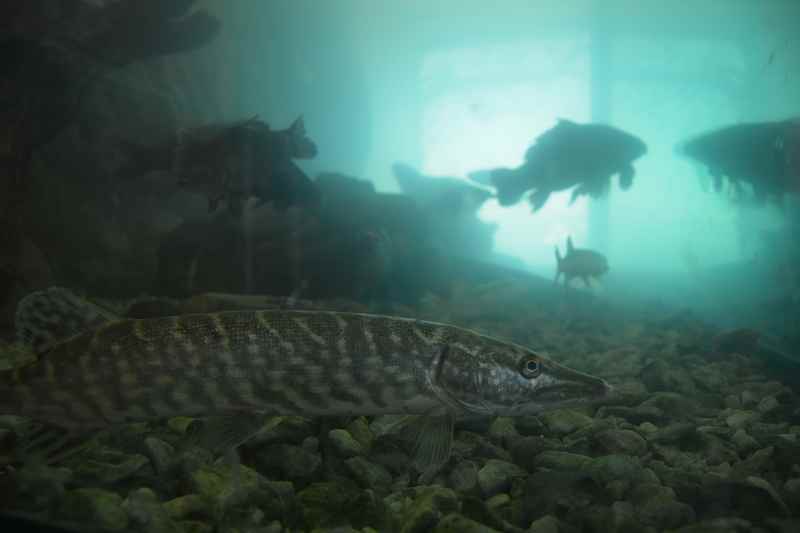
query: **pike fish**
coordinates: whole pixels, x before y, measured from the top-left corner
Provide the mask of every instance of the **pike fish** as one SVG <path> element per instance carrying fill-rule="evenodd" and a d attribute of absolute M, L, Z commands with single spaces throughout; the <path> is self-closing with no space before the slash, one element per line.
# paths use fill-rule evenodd
<path fill-rule="evenodd" d="M 36 353 L 36 361 L 13 371 L 0 387 L 0 413 L 23 416 L 73 432 L 92 431 L 117 424 L 178 416 L 219 417 L 228 421 L 223 436 L 229 446 L 241 444 L 261 428 L 252 415 L 422 415 L 419 429 L 420 469 L 443 463 L 449 458 L 454 417 L 468 415 L 530 416 L 552 408 L 601 400 L 612 390 L 604 380 L 561 366 L 530 349 L 455 326 L 406 318 L 346 312 L 282 309 L 227 311 L 145 319 L 120 319 L 62 287 L 28 294 L 17 307 L 18 338 Z"/>

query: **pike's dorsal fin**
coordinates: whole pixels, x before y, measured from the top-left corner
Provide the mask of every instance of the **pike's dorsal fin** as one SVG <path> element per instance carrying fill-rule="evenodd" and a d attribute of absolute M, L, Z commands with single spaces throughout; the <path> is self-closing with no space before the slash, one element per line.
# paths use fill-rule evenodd
<path fill-rule="evenodd" d="M 571 255 L 574 250 L 574 246 L 572 241 L 571 236 L 568 236 L 567 243 L 567 250 L 566 255 Z"/>
<path fill-rule="evenodd" d="M 17 307 L 15 323 L 18 341 L 31 346 L 38 354 L 54 344 L 84 331 L 96 328 L 104 323 L 120 319 L 117 315 L 80 297 L 68 289 L 59 287 L 53 287 L 29 294 L 20 301 Z"/>

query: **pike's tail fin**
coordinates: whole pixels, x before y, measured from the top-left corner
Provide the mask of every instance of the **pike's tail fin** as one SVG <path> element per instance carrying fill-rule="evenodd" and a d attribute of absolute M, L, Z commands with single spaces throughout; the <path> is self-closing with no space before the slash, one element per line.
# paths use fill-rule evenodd
<path fill-rule="evenodd" d="M 34 292 L 24 297 L 18 304 L 16 314 L 16 329 L 18 341 L 32 347 L 35 352 L 42 352 L 54 343 L 118 318 L 115 314 L 80 297 L 68 289 L 59 287 L 53 287 L 40 291 Z"/>

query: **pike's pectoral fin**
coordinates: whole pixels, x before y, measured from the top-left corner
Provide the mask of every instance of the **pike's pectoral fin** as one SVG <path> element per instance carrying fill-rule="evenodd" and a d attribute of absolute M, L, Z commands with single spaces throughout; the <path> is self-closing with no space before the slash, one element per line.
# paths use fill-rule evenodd
<path fill-rule="evenodd" d="M 417 430 L 416 441 L 411 465 L 420 473 L 418 484 L 428 484 L 432 479 L 450 459 L 452 447 L 454 424 L 454 416 L 449 414 L 434 416 L 421 416 L 415 424 Z"/>

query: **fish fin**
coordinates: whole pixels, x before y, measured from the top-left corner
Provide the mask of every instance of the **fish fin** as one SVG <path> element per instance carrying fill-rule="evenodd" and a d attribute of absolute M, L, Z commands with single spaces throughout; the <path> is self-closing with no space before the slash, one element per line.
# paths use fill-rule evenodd
<path fill-rule="evenodd" d="M 417 433 L 412 461 L 412 465 L 420 473 L 419 484 L 428 484 L 432 479 L 451 458 L 454 424 L 455 419 L 452 414 L 435 416 L 421 416 L 416 424 Z"/>
<path fill-rule="evenodd" d="M 304 136 L 306 134 L 306 130 L 304 124 L 304 118 L 302 114 L 290 125 L 289 129 L 293 134 L 300 135 Z"/>
<path fill-rule="evenodd" d="M 264 424 L 264 416 L 260 413 L 251 412 L 242 410 L 237 410 L 226 414 L 205 418 L 200 426 L 192 432 L 190 437 L 191 443 L 216 453 L 225 453 L 229 450 L 235 449 L 259 431 Z"/>
<path fill-rule="evenodd" d="M 574 246 L 570 235 L 567 238 L 567 256 L 571 255 L 574 251 Z"/>
<path fill-rule="evenodd" d="M 420 173 L 414 168 L 404 163 L 397 162 L 392 165 L 392 169 L 395 179 L 403 192 L 407 194 L 415 188 L 418 182 L 422 180 Z"/>
<path fill-rule="evenodd" d="M 525 192 L 531 188 L 531 179 L 526 171 L 526 166 L 519 169 L 498 168 L 491 171 L 490 181 L 492 186 L 496 189 L 498 202 L 503 206 L 507 206 L 515 204 L 519 201 Z"/>
<path fill-rule="evenodd" d="M 582 185 L 581 187 L 577 187 L 573 189 L 569 202 L 569 205 L 571 205 L 582 195 L 586 194 L 587 192 Z"/>
<path fill-rule="evenodd" d="M 475 182 L 485 186 L 492 186 L 492 176 L 493 170 L 480 170 L 478 171 L 474 171 L 467 174 L 468 179 Z"/>
<path fill-rule="evenodd" d="M 713 184 L 715 192 L 720 193 L 723 187 L 723 175 L 721 171 L 715 169 L 710 172 L 713 179 Z"/>
<path fill-rule="evenodd" d="M 635 174 L 635 171 L 632 165 L 625 165 L 622 169 L 619 175 L 619 181 L 620 187 L 624 190 L 628 190 L 632 185 Z"/>
<path fill-rule="evenodd" d="M 556 244 L 555 249 L 555 254 L 557 270 L 556 271 L 556 275 L 554 280 L 554 284 L 557 284 L 559 278 L 561 273 L 562 259 L 558 246 Z"/>
<path fill-rule="evenodd" d="M 17 306 L 15 324 L 18 340 L 24 344 L 30 345 L 39 354 L 53 344 L 87 330 L 93 329 L 107 322 L 118 320 L 120 317 L 104 308 L 77 295 L 68 289 L 60 287 L 51 287 L 44 290 L 33 292 L 22 299 Z"/>
<path fill-rule="evenodd" d="M 529 200 L 532 206 L 533 212 L 537 211 L 543 207 L 547 201 L 550 195 L 550 191 L 546 190 L 537 190 L 530 198 Z"/>
<path fill-rule="evenodd" d="M 559 118 L 557 120 L 557 126 L 563 126 L 574 127 L 579 125 L 579 124 L 569 119 Z"/>

